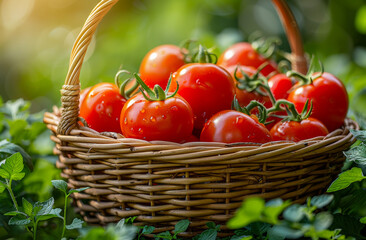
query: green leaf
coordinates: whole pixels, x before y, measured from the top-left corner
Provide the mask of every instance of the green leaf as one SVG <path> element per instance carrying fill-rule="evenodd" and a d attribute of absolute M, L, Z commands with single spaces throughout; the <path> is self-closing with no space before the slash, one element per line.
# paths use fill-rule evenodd
<path fill-rule="evenodd" d="M 1 181 L 0 184 L 0 193 L 5 192 L 3 191 L 7 188 L 6 187 Z"/>
<path fill-rule="evenodd" d="M 364 142 L 366 142 L 366 130 L 356 130 L 350 129 L 351 134 L 358 140 Z"/>
<path fill-rule="evenodd" d="M 26 215 L 22 212 L 18 211 L 10 211 L 12 212 L 8 212 L 3 215 L 7 216 L 11 216 L 22 215 Z"/>
<path fill-rule="evenodd" d="M 166 231 L 164 232 L 159 233 L 155 236 L 157 237 L 165 239 L 172 239 L 172 236 L 170 232 L 168 231 Z"/>
<path fill-rule="evenodd" d="M 294 239 L 299 238 L 303 236 L 303 232 L 301 230 L 293 229 L 287 226 L 280 225 L 276 225 L 272 227 L 271 231 L 274 236 L 277 236 L 285 238 L 289 238 Z"/>
<path fill-rule="evenodd" d="M 208 229 L 206 230 L 200 234 L 199 240 L 216 240 L 217 235 L 217 231 L 214 229 Z"/>
<path fill-rule="evenodd" d="M 10 179 L 10 175 L 5 169 L 1 169 L 0 167 L 0 177 L 4 178 L 5 179 Z"/>
<path fill-rule="evenodd" d="M 33 164 L 31 158 L 27 152 L 21 147 L 17 145 L 6 140 L 2 140 L 1 142 L 0 140 L 0 157 L 6 158 L 9 154 L 10 155 L 14 154 L 18 152 L 23 156 L 23 160 L 24 162 L 28 167 L 28 168 L 32 170 L 33 168 Z"/>
<path fill-rule="evenodd" d="M 74 218 L 72 223 L 70 225 L 66 225 L 66 229 L 71 230 L 71 229 L 75 229 L 82 228 L 82 224 L 85 222 L 83 221 L 82 220 L 78 218 Z"/>
<path fill-rule="evenodd" d="M 360 145 L 356 146 L 345 152 L 344 153 L 345 157 L 346 155 L 347 160 L 352 161 L 356 163 L 361 165 L 365 165 L 366 163 L 366 144 L 362 142 Z"/>
<path fill-rule="evenodd" d="M 359 219 L 353 216 L 336 213 L 338 214 L 333 214 L 333 221 L 332 225 L 329 229 L 342 229 L 342 234 L 349 236 L 355 237 L 357 239 L 365 239 L 361 236 L 365 235 L 361 233 L 363 230 L 365 226 L 361 223 L 360 223 Z"/>
<path fill-rule="evenodd" d="M 291 222 L 298 222 L 302 220 L 305 214 L 304 209 L 304 207 L 298 204 L 294 204 L 285 209 L 284 214 L 283 212 L 283 217 L 287 220 Z"/>
<path fill-rule="evenodd" d="M 18 99 L 14 101 L 8 101 L 0 108 L 0 112 L 5 114 L 10 118 L 14 120 L 17 119 L 25 119 L 27 118 L 29 114 L 26 112 L 29 108 L 30 106 L 30 102 L 26 101 L 25 101 L 22 99 Z"/>
<path fill-rule="evenodd" d="M 52 210 L 54 202 L 54 198 L 52 196 L 51 198 L 44 202 L 37 202 L 34 204 L 33 213 L 31 213 L 35 215 L 36 216 L 40 216 L 49 214 Z M 36 213 L 35 211 L 36 209 Z"/>
<path fill-rule="evenodd" d="M 24 178 L 25 174 L 26 173 L 23 172 L 19 173 L 14 173 L 12 177 L 13 180 L 20 180 Z"/>
<path fill-rule="evenodd" d="M 326 206 L 331 203 L 334 198 L 334 196 L 333 195 L 329 195 L 323 194 L 325 195 L 315 196 L 311 199 L 311 205 L 316 206 L 318 208 L 322 208 Z"/>
<path fill-rule="evenodd" d="M 26 225 L 30 223 L 31 222 L 30 219 L 23 215 L 20 214 L 15 216 L 10 219 L 8 224 L 11 225 Z"/>
<path fill-rule="evenodd" d="M 273 224 L 277 224 L 278 220 L 278 216 L 282 213 L 284 209 L 288 207 L 290 205 L 290 201 L 288 200 L 284 202 L 282 199 L 277 198 L 269 201 L 266 203 L 265 208 L 263 211 L 263 214 L 265 217 L 266 222 Z"/>
<path fill-rule="evenodd" d="M 15 176 L 16 180 L 20 180 L 21 175 L 16 175 L 16 173 L 20 173 L 23 169 L 24 167 L 22 155 L 20 153 L 16 153 L 7 158 L 5 162 L 5 163 L 0 166 L 1 168 L 7 172 L 8 172 L 9 176 L 10 176 L 9 179 L 13 179 Z M 24 175 L 23 176 L 24 178 Z"/>
<path fill-rule="evenodd" d="M 68 193 L 68 195 L 69 195 L 76 192 L 81 192 L 86 190 L 90 188 L 91 187 L 83 187 L 85 188 L 74 189 L 70 189 Z"/>
<path fill-rule="evenodd" d="M 22 198 L 23 208 L 25 213 L 29 216 L 33 215 L 32 214 L 33 207 L 31 203 L 29 202 L 24 198 Z"/>
<path fill-rule="evenodd" d="M 216 224 L 213 222 L 207 222 L 206 225 L 207 227 L 212 229 L 216 229 Z"/>
<path fill-rule="evenodd" d="M 360 223 L 366 224 L 366 217 L 362 217 L 360 220 Z"/>
<path fill-rule="evenodd" d="M 253 197 L 245 200 L 242 204 L 242 205 L 236 213 L 233 218 L 231 218 L 228 222 L 227 226 L 232 229 L 235 229 L 243 227 L 253 222 L 261 220 L 262 211 L 264 210 L 265 206 L 265 201 L 262 199 L 257 197 Z"/>
<path fill-rule="evenodd" d="M 152 232 L 156 229 L 155 228 L 154 226 L 149 226 L 145 225 L 142 230 L 142 234 L 149 234 L 154 233 Z"/>
<path fill-rule="evenodd" d="M 351 184 L 358 181 L 365 179 L 360 168 L 355 167 L 351 169 L 343 172 L 342 172 L 334 182 L 333 180 L 333 182 L 328 189 L 327 192 L 333 192 L 341 190 L 346 188 Z"/>
<path fill-rule="evenodd" d="M 189 220 L 185 219 L 181 220 L 175 225 L 174 234 L 178 234 L 182 232 L 186 231 L 186 230 L 188 227 L 190 223 Z"/>
<path fill-rule="evenodd" d="M 314 226 L 317 231 L 325 230 L 329 228 L 331 225 L 333 221 L 333 217 L 330 213 L 326 212 L 319 212 L 315 217 Z"/>
<path fill-rule="evenodd" d="M 65 181 L 61 180 L 53 180 L 51 181 L 53 186 L 57 189 L 58 189 L 64 193 L 66 196 L 67 192 L 67 183 Z"/>

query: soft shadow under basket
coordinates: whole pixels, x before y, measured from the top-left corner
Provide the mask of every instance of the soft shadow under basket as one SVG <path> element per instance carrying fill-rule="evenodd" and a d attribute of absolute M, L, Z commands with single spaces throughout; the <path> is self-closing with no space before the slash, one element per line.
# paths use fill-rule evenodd
<path fill-rule="evenodd" d="M 296 143 L 292 142 L 273 142 L 261 145 L 249 144 L 233 144 L 193 142 L 182 144 L 158 141 L 151 142 L 123 137 L 119 134 L 111 134 L 99 133 L 87 127 L 79 126 L 78 121 L 80 84 L 79 76 L 85 53 L 99 22 L 118 0 L 102 0 L 91 12 L 72 49 L 68 74 L 61 91 L 62 109 L 54 108 L 54 112 L 45 114 L 44 121 L 53 133 L 51 137 L 56 144 L 53 152 L 59 156 L 57 167 L 62 169 L 62 177 L 68 180 L 69 188 L 91 187 L 84 192 L 72 194 L 76 204 L 86 222 L 94 224 L 106 224 L 130 217 L 137 216 L 135 223 L 139 225 L 152 225 L 156 227 L 155 232 L 173 230 L 175 223 L 182 219 L 189 219 L 191 223 L 185 235 L 192 235 L 203 230 L 206 222 L 212 221 L 225 227 L 226 221 L 231 218 L 244 199 L 253 196 L 257 196 L 267 199 L 279 198 L 302 202 L 309 196 L 323 193 L 334 178 L 339 174 L 345 158 L 342 152 L 346 150 L 356 141 L 350 132 L 349 128 L 358 129 L 357 123 L 347 118 L 343 127 L 332 132 L 325 137 L 319 137 Z M 285 28 L 292 51 L 292 68 L 301 72 L 306 71 L 307 66 L 299 33 L 291 11 L 283 0 L 272 0 Z"/>

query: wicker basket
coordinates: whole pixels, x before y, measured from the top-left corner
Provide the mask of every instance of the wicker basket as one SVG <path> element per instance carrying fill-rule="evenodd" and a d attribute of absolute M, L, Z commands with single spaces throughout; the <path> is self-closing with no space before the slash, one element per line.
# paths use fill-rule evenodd
<path fill-rule="evenodd" d="M 89 16 L 76 41 L 72 50 L 68 74 L 61 91 L 62 109 L 54 108 L 54 112 L 45 114 L 44 121 L 53 133 L 51 138 L 56 144 L 53 153 L 59 155 L 58 168 L 62 169 L 62 177 L 67 178 L 70 188 L 91 187 L 84 192 L 72 195 L 86 223 L 105 224 L 136 215 L 135 223 L 139 225 L 154 225 L 157 232 L 174 229 L 175 223 L 183 218 L 191 221 L 190 228 L 182 235 L 191 236 L 205 228 L 205 222 L 212 221 L 221 224 L 225 230 L 225 224 L 246 197 L 257 196 L 267 199 L 279 198 L 290 199 L 296 202 L 302 202 L 309 196 L 322 193 L 341 170 L 344 160 L 343 151 L 349 148 L 356 140 L 349 132 L 350 128 L 358 129 L 357 123 L 347 119 L 343 127 L 330 133 L 325 137 L 319 137 L 296 143 L 292 142 L 273 142 L 261 145 L 245 143 L 239 144 L 209 143 L 195 142 L 182 144 L 158 141 L 146 141 L 128 138 L 116 133 L 100 133 L 86 127 L 78 126 L 79 98 L 80 87 L 79 78 L 81 66 L 88 46 L 97 26 L 104 16 L 118 0 L 101 0 Z M 281 0 L 272 0 L 284 25 L 292 50 L 293 68 L 304 73 L 307 67 L 300 37 L 296 23 L 285 2 Z"/>

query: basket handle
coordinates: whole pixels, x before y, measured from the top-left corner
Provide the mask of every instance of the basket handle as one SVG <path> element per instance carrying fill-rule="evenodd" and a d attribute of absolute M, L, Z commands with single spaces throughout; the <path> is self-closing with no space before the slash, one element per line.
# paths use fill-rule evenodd
<path fill-rule="evenodd" d="M 294 16 L 287 3 L 283 0 L 271 0 L 278 14 L 286 32 L 287 38 L 291 48 L 291 61 L 292 69 L 303 74 L 307 74 L 307 59 L 306 59 L 302 41 L 299 29 Z"/>
<path fill-rule="evenodd" d="M 72 129 L 76 128 L 77 126 L 79 111 L 80 85 L 79 77 L 82 64 L 88 47 L 90 43 L 98 25 L 103 18 L 118 0 L 101 0 L 92 11 L 86 21 L 73 46 L 71 54 L 68 72 L 63 86 L 61 90 L 61 96 L 62 112 L 60 121 L 57 129 L 57 133 L 63 135 L 68 135 Z"/>
<path fill-rule="evenodd" d="M 80 85 L 80 79 L 79 81 L 80 72 L 86 52 L 98 25 L 111 8 L 119 1 L 117 0 L 101 0 L 92 11 L 86 21 L 73 46 L 70 58 L 69 69 L 63 86 L 61 90 L 61 96 L 62 112 L 60 121 L 57 129 L 57 133 L 63 135 L 67 135 L 77 126 L 79 111 Z M 291 52 L 292 59 L 291 60 L 293 69 L 302 73 L 305 73 L 307 69 L 307 64 L 299 31 L 294 17 L 285 0 L 272 0 L 273 3 L 284 26 L 291 48 L 292 54 Z"/>

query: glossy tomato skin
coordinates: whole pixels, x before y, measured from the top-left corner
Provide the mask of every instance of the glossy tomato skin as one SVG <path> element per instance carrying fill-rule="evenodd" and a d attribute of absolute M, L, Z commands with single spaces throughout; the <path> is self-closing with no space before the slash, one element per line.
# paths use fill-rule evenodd
<path fill-rule="evenodd" d="M 178 94 L 184 98 L 191 105 L 195 119 L 194 128 L 199 130 L 199 133 L 203 127 L 205 122 L 214 114 L 222 110 L 231 109 L 231 104 L 233 100 L 235 92 L 235 86 L 232 78 L 226 70 L 214 64 L 208 63 L 191 63 L 183 66 L 173 74 L 172 83 L 170 90 L 173 91 L 176 89 L 176 81 L 179 85 Z"/>
<path fill-rule="evenodd" d="M 220 142 L 229 143 L 242 142 L 261 143 L 265 143 L 271 141 L 271 136 L 267 128 L 263 124 L 259 123 L 257 118 L 254 116 L 249 116 L 243 113 L 237 111 L 231 110 L 223 110 L 225 111 L 218 112 L 207 121 L 201 133 L 200 137 L 200 141 L 209 142 Z"/>
<path fill-rule="evenodd" d="M 289 94 L 290 89 L 294 86 L 292 79 L 286 76 L 286 74 L 277 74 L 268 79 L 268 84 L 276 100 L 281 99 L 287 99 Z"/>
<path fill-rule="evenodd" d="M 151 50 L 146 54 L 141 63 L 139 71 L 141 79 L 146 83 L 146 85 L 152 88 L 157 84 L 161 86 L 164 90 L 166 88 L 170 75 L 178 69 L 185 64 L 184 59 L 179 47 L 174 45 L 161 45 Z"/>
<path fill-rule="evenodd" d="M 312 138 L 319 136 L 325 136 L 329 133 L 327 129 L 323 123 L 316 119 L 311 117 L 303 120 L 301 122 L 291 121 L 278 122 L 270 131 L 273 141 L 284 140 L 297 142 L 299 141 Z"/>
<path fill-rule="evenodd" d="M 313 108 L 311 117 L 316 118 L 324 124 L 330 132 L 342 126 L 348 110 L 348 94 L 342 82 L 332 74 L 324 72 L 322 76 L 314 80 L 312 84 L 305 85 L 297 88 L 289 94 L 288 100 L 294 103 L 298 112 L 301 112 L 305 104 L 307 99 L 311 100 L 313 103 Z"/>
<path fill-rule="evenodd" d="M 87 95 L 91 88 L 92 87 L 88 87 L 88 88 L 83 89 L 80 91 L 79 106 L 79 110 L 81 107 L 81 105 Z"/>
<path fill-rule="evenodd" d="M 121 96 L 119 88 L 115 84 L 109 83 L 100 83 L 93 86 L 89 91 L 81 104 L 80 111 L 80 117 L 84 118 L 88 124 L 90 128 L 100 132 L 114 132 L 121 133 L 119 122 L 120 115 L 122 108 L 126 101 L 126 99 Z"/>
<path fill-rule="evenodd" d="M 273 61 L 269 60 L 265 58 L 257 52 L 254 49 L 250 43 L 246 42 L 241 42 L 235 44 L 231 46 L 222 53 L 218 59 L 217 64 L 226 68 L 230 66 L 235 66 L 239 64 L 245 66 L 251 66 L 257 69 L 259 67 L 264 63 L 268 63 L 269 64 L 260 71 L 264 76 L 268 76 L 269 74 L 278 72 L 277 68 L 277 64 Z"/>
<path fill-rule="evenodd" d="M 150 141 L 153 140 L 160 140 L 176 142 L 180 142 L 188 138 L 192 134 L 193 126 L 193 113 L 189 104 L 182 97 L 175 95 L 177 96 L 161 101 L 149 101 L 144 98 L 141 93 L 139 93 L 128 100 L 122 109 L 120 125 L 122 133 L 125 137 L 141 139 Z"/>
<path fill-rule="evenodd" d="M 243 89 L 241 89 L 236 86 L 235 91 L 236 98 L 237 98 L 240 105 L 240 106 L 244 107 L 248 105 L 252 100 L 255 100 L 263 104 L 266 108 L 271 108 L 272 104 L 269 97 L 267 96 L 262 95 L 255 91 L 249 92 Z M 236 71 L 236 75 L 239 79 L 243 78 L 243 75 L 241 71 L 242 71 L 250 77 L 254 75 L 257 71 L 254 67 L 238 65 L 239 66 L 230 66 L 226 68 L 231 75 L 237 85 L 238 82 L 235 79 L 235 73 Z"/>

